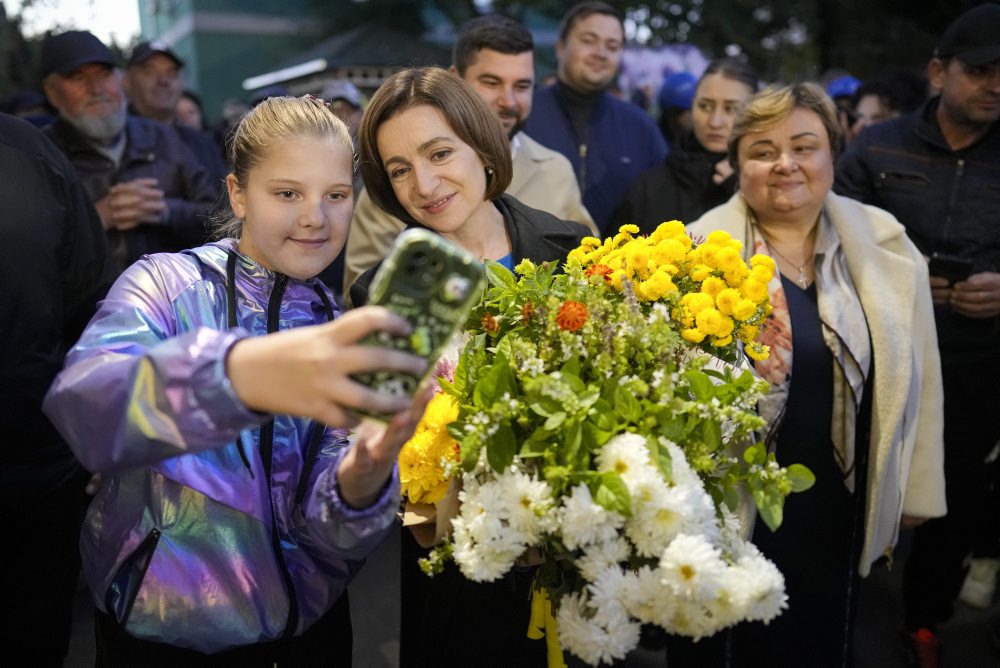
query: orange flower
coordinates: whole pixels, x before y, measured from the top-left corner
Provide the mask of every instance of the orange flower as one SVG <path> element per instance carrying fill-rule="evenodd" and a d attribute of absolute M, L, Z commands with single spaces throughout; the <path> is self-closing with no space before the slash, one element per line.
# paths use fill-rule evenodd
<path fill-rule="evenodd" d="M 499 329 L 499 323 L 496 317 L 490 313 L 486 313 L 481 320 L 481 324 L 484 330 L 491 335 L 496 333 Z"/>
<path fill-rule="evenodd" d="M 562 304 L 557 315 L 556 322 L 561 329 L 572 332 L 578 331 L 587 321 L 589 314 L 587 308 L 583 303 L 569 300 Z"/>
<path fill-rule="evenodd" d="M 524 320 L 530 320 L 534 316 L 535 312 L 535 305 L 531 302 L 526 302 L 521 309 L 521 315 Z"/>
<path fill-rule="evenodd" d="M 606 283 L 610 283 L 613 270 L 610 266 L 603 264 L 596 264 L 589 267 L 585 270 L 585 276 L 589 277 L 596 274 L 602 276 Z"/>

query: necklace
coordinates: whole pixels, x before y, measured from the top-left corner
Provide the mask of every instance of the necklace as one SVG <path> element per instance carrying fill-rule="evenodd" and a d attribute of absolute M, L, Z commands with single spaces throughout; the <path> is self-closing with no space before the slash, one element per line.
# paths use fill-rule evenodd
<path fill-rule="evenodd" d="M 803 264 L 797 264 L 785 256 L 772 244 L 768 244 L 768 248 L 774 252 L 778 257 L 786 262 L 790 266 L 794 268 L 798 271 L 798 278 L 793 280 L 803 289 L 808 288 L 809 279 L 805 269 L 814 262 L 814 256 L 809 256 Z"/>

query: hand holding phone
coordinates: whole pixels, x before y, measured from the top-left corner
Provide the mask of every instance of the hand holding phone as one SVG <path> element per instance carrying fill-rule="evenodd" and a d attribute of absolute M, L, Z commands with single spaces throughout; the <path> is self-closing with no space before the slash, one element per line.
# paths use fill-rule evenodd
<path fill-rule="evenodd" d="M 952 255 L 935 252 L 930 257 L 928 263 L 928 270 L 930 275 L 945 278 L 952 284 L 965 280 L 970 276 L 973 266 L 973 260 Z"/>
<path fill-rule="evenodd" d="M 401 337 L 382 332 L 363 340 L 363 344 L 409 351 L 428 360 L 428 372 L 422 377 L 388 371 L 360 374 L 356 379 L 381 393 L 396 396 L 413 396 L 423 382 L 433 371 L 434 363 L 482 295 L 485 273 L 482 263 L 479 259 L 433 232 L 415 227 L 404 232 L 396 240 L 372 281 L 368 304 L 382 306 L 401 315 L 411 323 L 413 330 L 409 337 Z M 370 416 L 385 420 L 392 416 L 366 411 Z"/>

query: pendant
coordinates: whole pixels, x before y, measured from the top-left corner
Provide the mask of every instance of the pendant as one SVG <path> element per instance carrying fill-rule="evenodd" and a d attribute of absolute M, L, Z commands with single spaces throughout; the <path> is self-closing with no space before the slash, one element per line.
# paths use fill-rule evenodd
<path fill-rule="evenodd" d="M 798 282 L 802 289 L 806 289 L 808 285 L 808 277 L 805 271 L 805 266 L 798 266 L 799 275 Z"/>

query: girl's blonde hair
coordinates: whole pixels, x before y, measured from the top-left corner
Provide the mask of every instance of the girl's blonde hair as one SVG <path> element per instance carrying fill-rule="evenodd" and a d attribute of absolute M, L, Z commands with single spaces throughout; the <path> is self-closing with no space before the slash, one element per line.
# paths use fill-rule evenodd
<path fill-rule="evenodd" d="M 227 160 L 230 173 L 241 188 L 246 188 L 248 175 L 251 169 L 265 159 L 269 148 L 279 141 L 302 137 L 333 141 L 345 147 L 353 154 L 353 145 L 349 131 L 344 123 L 331 111 L 327 102 L 313 96 L 308 95 L 301 97 L 268 97 L 244 115 L 227 142 Z M 221 214 L 216 216 L 216 237 L 221 238 L 240 236 L 242 221 L 234 216 L 226 198 L 226 205 Z"/>

